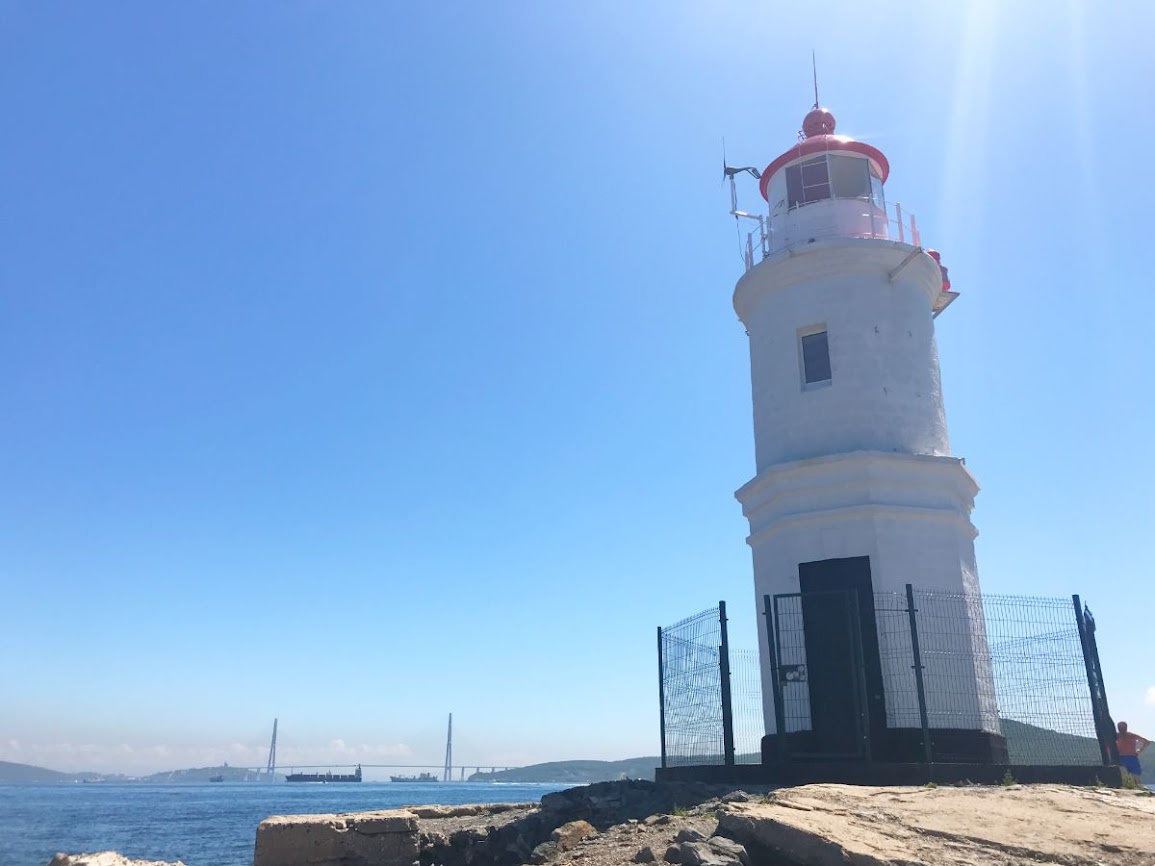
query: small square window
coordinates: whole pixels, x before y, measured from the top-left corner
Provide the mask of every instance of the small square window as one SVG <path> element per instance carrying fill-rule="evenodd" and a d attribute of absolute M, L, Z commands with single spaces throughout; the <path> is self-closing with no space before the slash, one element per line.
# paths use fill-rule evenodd
<path fill-rule="evenodd" d="M 832 379 L 827 330 L 800 336 L 803 366 L 803 380 L 806 385 L 829 381 Z"/>

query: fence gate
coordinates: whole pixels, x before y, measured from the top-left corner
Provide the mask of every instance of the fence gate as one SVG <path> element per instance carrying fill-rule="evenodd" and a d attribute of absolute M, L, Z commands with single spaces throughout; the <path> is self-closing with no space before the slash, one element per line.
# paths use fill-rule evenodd
<path fill-rule="evenodd" d="M 772 634 L 771 645 L 779 749 L 783 758 L 802 759 L 857 760 L 870 758 L 870 713 L 866 712 L 867 666 L 864 662 L 862 622 L 858 593 L 849 589 L 775 595 L 766 599 Z"/>
<path fill-rule="evenodd" d="M 711 608 L 658 631 L 659 691 L 662 750 L 662 767 L 695 764 L 735 764 L 735 753 L 726 608 L 724 600 L 715 608 Z"/>

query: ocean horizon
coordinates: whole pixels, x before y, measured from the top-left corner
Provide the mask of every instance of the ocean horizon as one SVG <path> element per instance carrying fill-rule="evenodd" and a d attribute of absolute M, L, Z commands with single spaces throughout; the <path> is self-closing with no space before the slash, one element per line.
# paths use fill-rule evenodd
<path fill-rule="evenodd" d="M 538 802 L 543 794 L 574 786 L 566 783 L 515 783 L 465 782 L 325 784 L 219 783 L 215 784 L 113 782 L 97 784 L 0 784 L 0 866 L 45 866 L 57 852 L 72 854 L 113 850 L 133 859 L 181 861 L 188 866 L 252 866 L 257 824 L 273 815 L 338 813 L 397 808 L 409 805 L 515 802 Z"/>

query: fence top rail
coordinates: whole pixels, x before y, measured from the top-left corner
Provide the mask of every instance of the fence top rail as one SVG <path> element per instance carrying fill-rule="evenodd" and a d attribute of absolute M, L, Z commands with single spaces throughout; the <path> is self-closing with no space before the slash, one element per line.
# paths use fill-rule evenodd
<path fill-rule="evenodd" d="M 1038 596 L 980 592 L 952 592 L 930 589 L 922 589 L 915 585 L 913 591 L 916 598 L 973 600 L 981 599 L 985 603 L 1002 604 L 1006 603 L 1025 604 L 1070 608 L 1072 604 L 1071 596 Z M 874 592 L 875 596 L 905 598 L 905 592 L 896 590 L 879 590 Z"/>
<path fill-rule="evenodd" d="M 689 616 L 672 624 L 662 628 L 663 633 L 688 626 L 706 618 L 717 618 L 719 614 L 719 608 L 715 606 Z"/>
<path fill-rule="evenodd" d="M 922 597 L 970 599 L 979 597 L 985 601 L 1052 604 L 1058 606 L 1070 607 L 1072 603 L 1072 595 L 1054 596 L 1021 595 L 1002 593 L 992 593 L 976 590 L 968 592 L 962 591 L 950 591 L 921 588 L 918 584 L 913 584 L 913 594 Z M 872 592 L 877 597 L 888 597 L 905 598 L 905 588 L 903 589 L 877 589 Z M 812 592 L 796 592 L 766 594 L 771 598 L 788 598 L 816 594 Z M 823 593 L 843 593 L 851 591 L 846 589 L 820 590 Z M 704 613 L 713 613 L 717 611 L 715 606 Z M 688 617 L 687 621 L 696 617 Z"/>

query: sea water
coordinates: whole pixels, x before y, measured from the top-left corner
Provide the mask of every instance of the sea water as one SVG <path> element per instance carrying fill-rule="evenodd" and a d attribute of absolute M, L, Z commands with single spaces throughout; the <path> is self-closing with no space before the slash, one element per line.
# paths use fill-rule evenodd
<path fill-rule="evenodd" d="M 365 811 L 421 804 L 449 804 L 499 802 L 537 802 L 542 795 L 570 785 L 477 783 L 260 784 L 168 784 L 121 783 L 38 785 L 0 785 L 0 866 L 45 866 L 56 852 L 75 853 L 114 850 L 134 859 L 181 861 L 188 866 L 251 866 L 258 822 L 272 815 Z"/>

